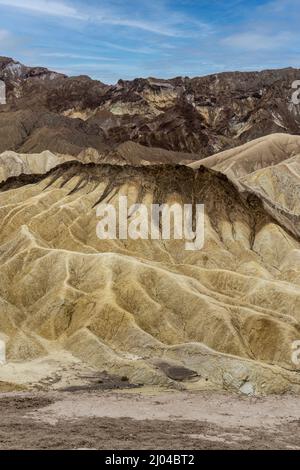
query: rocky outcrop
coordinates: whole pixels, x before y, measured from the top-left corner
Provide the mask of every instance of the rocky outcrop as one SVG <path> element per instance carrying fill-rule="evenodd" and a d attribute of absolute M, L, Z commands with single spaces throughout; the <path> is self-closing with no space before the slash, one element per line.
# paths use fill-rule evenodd
<path fill-rule="evenodd" d="M 205 77 L 159 80 L 152 78 L 129 81 L 120 80 L 115 86 L 109 86 L 85 76 L 69 77 L 41 68 L 29 68 L 7 58 L 0 58 L 0 78 L 7 84 L 7 106 L 0 106 L 0 119 L 9 122 L 9 132 L 1 137 L 3 150 L 27 151 L 38 152 L 45 150 L 57 151 L 56 141 L 73 155 L 77 155 L 88 146 L 103 152 L 104 144 L 111 150 L 121 143 L 132 141 L 150 147 L 162 148 L 166 150 L 197 154 L 202 158 L 272 133 L 300 133 L 300 106 L 292 103 L 292 83 L 300 78 L 300 71 L 296 69 L 271 70 L 262 72 L 228 73 L 217 74 Z M 45 114 L 44 118 L 36 120 L 34 128 L 24 123 L 26 132 L 22 139 L 11 138 L 21 132 L 18 126 L 18 115 L 26 110 L 26 121 L 31 122 L 36 116 Z M 52 129 L 58 126 L 63 130 L 59 136 Z M 16 125 L 13 116 L 16 112 Z"/>

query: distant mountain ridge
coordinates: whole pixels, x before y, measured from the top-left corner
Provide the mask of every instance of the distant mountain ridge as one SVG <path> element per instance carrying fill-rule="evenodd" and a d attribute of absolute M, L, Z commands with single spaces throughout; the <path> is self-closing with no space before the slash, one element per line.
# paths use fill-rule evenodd
<path fill-rule="evenodd" d="M 263 136 L 276 133 L 300 134 L 300 105 L 292 104 L 292 83 L 300 78 L 300 70 L 291 68 L 258 72 L 231 72 L 193 78 L 182 77 L 166 80 L 151 78 L 140 78 L 130 81 L 120 80 L 116 85 L 108 85 L 85 76 L 71 77 L 40 67 L 27 67 L 9 58 L 0 57 L 0 77 L 7 85 L 7 105 L 0 106 L 0 151 L 8 150 L 39 153 L 45 150 L 76 156 L 87 148 L 93 148 L 102 154 L 114 150 L 122 143 L 132 141 L 148 147 L 154 147 L 172 151 L 197 154 L 201 158 L 226 150 Z"/>

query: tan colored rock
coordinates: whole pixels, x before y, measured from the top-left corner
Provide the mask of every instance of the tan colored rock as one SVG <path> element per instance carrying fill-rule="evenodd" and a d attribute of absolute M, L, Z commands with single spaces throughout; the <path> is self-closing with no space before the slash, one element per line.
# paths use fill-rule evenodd
<path fill-rule="evenodd" d="M 300 249 L 300 242 L 269 216 L 258 198 L 247 199 L 222 175 L 203 168 L 196 172 L 185 167 L 151 166 L 138 168 L 73 162 L 57 167 L 44 176 L 30 176 L 26 183 L 22 179 L 2 185 L 0 195 L 0 277 L 0 329 L 7 339 L 9 363 L 0 372 L 0 380 L 11 382 L 11 369 L 16 360 L 36 362 L 57 350 L 57 356 L 69 354 L 89 367 L 127 376 L 131 382 L 180 388 L 189 386 L 188 381 L 170 379 L 169 367 L 160 368 L 160 362 L 192 370 L 199 375 L 198 387 L 222 388 L 250 395 L 300 390 L 300 380 L 296 365 L 291 360 L 292 342 L 299 339 L 300 305 L 300 265 L 295 255 Z M 205 204 L 205 245 L 203 250 L 193 252 L 185 251 L 183 241 L 99 240 L 96 235 L 96 208 L 104 194 L 104 200 L 117 205 L 119 194 L 128 195 L 130 202 L 150 203 L 158 196 L 165 202 L 196 200 Z"/>
<path fill-rule="evenodd" d="M 284 134 L 274 134 L 253 141 L 241 146 L 192 163 L 189 166 L 195 169 L 202 165 L 223 173 L 234 182 L 241 191 L 248 191 L 259 197 L 268 211 L 273 216 L 290 231 L 300 237 L 300 136 Z"/>
<path fill-rule="evenodd" d="M 72 160 L 73 157 L 61 155 L 59 156 L 54 154 L 49 151 L 45 151 L 39 154 L 22 154 L 11 151 L 4 151 L 0 156 L 0 181 L 6 181 L 8 178 L 18 176 L 22 174 L 44 174 L 56 166 L 64 162 Z"/>

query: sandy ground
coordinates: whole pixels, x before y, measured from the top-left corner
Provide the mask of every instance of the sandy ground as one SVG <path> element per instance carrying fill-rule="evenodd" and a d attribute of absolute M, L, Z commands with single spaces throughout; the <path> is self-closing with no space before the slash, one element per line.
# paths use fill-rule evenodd
<path fill-rule="evenodd" d="M 273 396 L 265 398 L 254 398 L 235 396 L 223 393 L 162 391 L 146 389 L 131 389 L 114 391 L 101 390 L 91 391 L 14 392 L 0 394 L 0 411 L 1 415 L 0 438 L 0 449 L 76 449 L 80 448 L 101 449 L 285 449 L 300 449 L 300 398 L 295 396 Z"/>

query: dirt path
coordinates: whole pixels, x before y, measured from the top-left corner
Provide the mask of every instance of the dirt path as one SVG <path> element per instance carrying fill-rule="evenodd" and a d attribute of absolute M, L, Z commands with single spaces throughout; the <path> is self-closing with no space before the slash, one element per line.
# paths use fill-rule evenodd
<path fill-rule="evenodd" d="M 0 449 L 64 449 L 90 448 L 101 449 L 272 449 L 300 449 L 300 398 L 293 396 L 254 398 L 241 397 L 218 393 L 198 392 L 176 392 L 137 390 L 132 391 L 58 392 L 13 393 L 0 395 L 1 424 L 0 429 Z"/>

